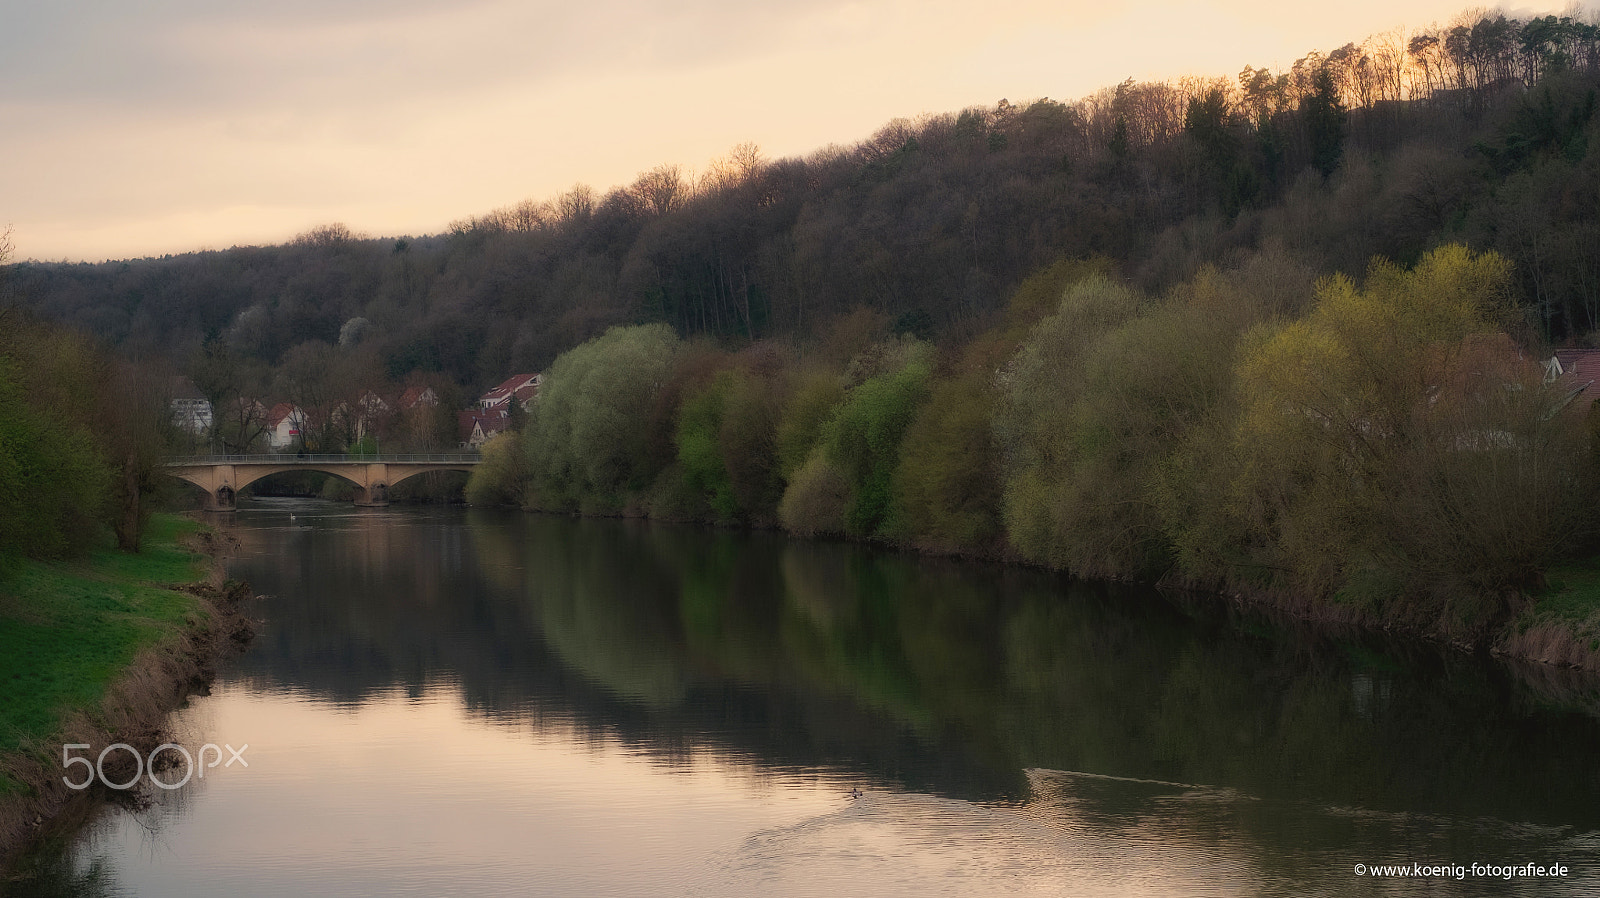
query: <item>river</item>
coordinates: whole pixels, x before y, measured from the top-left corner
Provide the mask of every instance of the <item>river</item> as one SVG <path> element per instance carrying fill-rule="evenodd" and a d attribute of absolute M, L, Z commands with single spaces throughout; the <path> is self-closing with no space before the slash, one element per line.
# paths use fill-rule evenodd
<path fill-rule="evenodd" d="M 265 595 L 250 611 L 265 622 L 247 651 L 223 664 L 212 690 L 172 716 L 177 741 L 195 750 L 209 742 L 242 754 L 137 811 L 109 807 L 69 845 L 30 857 L 10 891 L 27 896 L 540 895 L 560 896 L 1263 895 L 1592 895 L 1600 891 L 1600 688 L 1593 678 L 1361 634 L 1332 635 L 1203 599 L 1075 581 L 1037 571 L 939 559 L 769 534 L 450 508 L 363 510 L 311 500 L 254 500 L 228 524 L 242 543 L 229 571 Z M 1474 868 L 1472 864 L 1567 866 L 1564 876 Z M 1413 876 L 1376 876 L 1393 863 Z"/>

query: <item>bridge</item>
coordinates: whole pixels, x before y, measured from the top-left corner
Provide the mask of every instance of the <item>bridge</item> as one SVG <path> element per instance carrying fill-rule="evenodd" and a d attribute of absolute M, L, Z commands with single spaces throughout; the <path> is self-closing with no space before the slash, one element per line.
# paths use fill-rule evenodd
<path fill-rule="evenodd" d="M 388 492 L 391 487 L 411 477 L 432 471 L 469 471 L 482 459 L 479 453 L 396 454 L 354 457 L 340 454 L 277 455 L 264 454 L 199 456 L 175 459 L 166 463 L 167 473 L 197 486 L 206 493 L 205 509 L 213 511 L 235 510 L 237 492 L 255 481 L 272 474 L 288 471 L 319 471 L 344 479 L 357 487 L 355 505 L 366 507 L 381 507 L 389 505 Z"/>

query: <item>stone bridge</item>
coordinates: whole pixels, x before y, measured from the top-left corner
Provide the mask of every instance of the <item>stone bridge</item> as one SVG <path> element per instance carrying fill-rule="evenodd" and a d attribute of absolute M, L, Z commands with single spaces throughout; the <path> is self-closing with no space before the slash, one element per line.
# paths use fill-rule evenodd
<path fill-rule="evenodd" d="M 426 454 L 381 455 L 368 457 L 323 454 L 301 455 L 228 455 L 191 457 L 172 460 L 166 464 L 167 473 L 200 487 L 206 494 L 205 509 L 215 511 L 234 511 L 238 491 L 253 482 L 274 473 L 297 470 L 319 471 L 344 479 L 357 487 L 355 505 L 367 507 L 388 506 L 388 491 L 392 486 L 418 474 L 434 471 L 469 471 L 482 459 L 478 453 Z"/>

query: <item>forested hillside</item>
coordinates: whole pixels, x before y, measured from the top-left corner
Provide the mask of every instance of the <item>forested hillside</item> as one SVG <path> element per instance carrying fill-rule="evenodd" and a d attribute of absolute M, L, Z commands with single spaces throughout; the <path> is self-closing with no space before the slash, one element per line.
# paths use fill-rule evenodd
<path fill-rule="evenodd" d="M 743 145 L 697 174 L 666 164 L 602 195 L 585 187 L 468 218 L 435 236 L 370 239 L 336 225 L 314 229 L 288 244 L 96 264 L 14 264 L 8 299 L 141 354 L 156 351 L 189 368 L 204 345 L 238 364 L 252 393 L 271 393 L 274 369 L 288 360 L 323 357 L 330 346 L 361 347 L 362 382 L 437 371 L 472 394 L 513 372 L 544 369 L 559 353 L 618 324 L 662 322 L 684 337 L 705 334 L 731 343 L 811 337 L 854 308 L 885 314 L 898 330 L 947 345 L 988 328 L 1022 279 L 1059 258 L 1105 258 L 1135 288 L 1155 294 L 1189 279 L 1206 263 L 1234 267 L 1261 252 L 1315 272 L 1361 275 L 1374 255 L 1408 265 L 1432 247 L 1454 242 L 1509 258 L 1528 342 L 1582 340 L 1600 324 L 1600 142 L 1595 141 L 1600 28 L 1565 18 L 1509 19 L 1497 15 L 1425 32 L 1385 34 L 1302 58 L 1284 73 L 1246 66 L 1237 76 L 1117 85 L 1077 101 L 1033 100 L 891 122 L 856 146 L 827 148 L 804 158 L 769 159 Z"/>

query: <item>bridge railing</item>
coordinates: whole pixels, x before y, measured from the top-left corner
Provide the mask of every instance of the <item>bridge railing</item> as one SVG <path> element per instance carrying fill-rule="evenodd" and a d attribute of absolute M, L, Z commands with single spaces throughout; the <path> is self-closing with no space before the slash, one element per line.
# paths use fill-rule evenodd
<path fill-rule="evenodd" d="M 465 452 L 449 453 L 420 453 L 386 454 L 368 456 L 333 453 L 303 454 L 254 454 L 189 456 L 172 458 L 166 464 L 173 467 L 200 465 L 233 464 L 328 464 L 333 463 L 366 464 L 381 463 L 392 464 L 427 463 L 474 464 L 482 460 L 481 453 Z"/>

